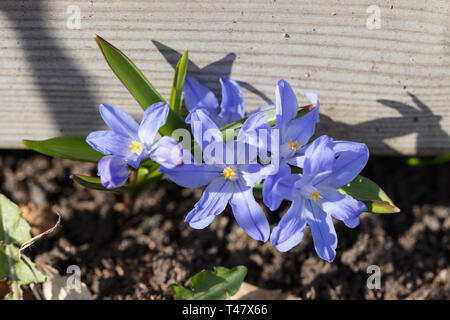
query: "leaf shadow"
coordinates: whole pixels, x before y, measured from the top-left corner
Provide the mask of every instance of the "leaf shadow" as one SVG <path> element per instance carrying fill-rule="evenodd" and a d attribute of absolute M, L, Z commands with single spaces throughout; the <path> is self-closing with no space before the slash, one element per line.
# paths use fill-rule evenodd
<path fill-rule="evenodd" d="M 429 106 L 427 105 L 414 94 L 407 92 L 407 93 L 413 103 L 408 104 L 397 101 L 384 99 L 376 99 L 378 103 L 388 108 L 395 110 L 401 114 L 399 116 L 385 117 L 362 122 L 355 125 L 351 125 L 338 121 L 333 120 L 327 115 L 321 114 L 318 129 L 319 133 L 333 132 L 333 138 L 358 141 L 363 137 L 366 144 L 374 146 L 371 151 L 375 153 L 394 155 L 400 155 L 400 152 L 390 146 L 385 140 L 415 133 L 417 135 L 415 155 L 428 155 L 436 153 L 436 149 L 445 150 L 450 150 L 450 138 L 448 134 L 441 125 L 442 117 L 434 114 Z"/>
<path fill-rule="evenodd" d="M 188 68 L 188 75 L 196 78 L 201 83 L 211 89 L 219 98 L 221 94 L 219 82 L 219 78 L 231 78 L 232 66 L 236 59 L 236 54 L 231 52 L 227 54 L 222 58 L 203 67 L 199 67 L 196 63 L 189 59 Z M 175 69 L 178 62 L 182 55 L 182 54 L 174 49 L 156 40 L 152 40 L 153 43 L 169 64 Z M 262 92 L 247 82 L 236 80 L 240 86 L 256 95 L 268 104 L 273 104 L 273 101 Z"/>

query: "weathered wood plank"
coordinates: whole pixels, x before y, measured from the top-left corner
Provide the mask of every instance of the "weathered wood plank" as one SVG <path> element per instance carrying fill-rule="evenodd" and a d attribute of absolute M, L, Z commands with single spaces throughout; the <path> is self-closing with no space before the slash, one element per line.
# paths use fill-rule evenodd
<path fill-rule="evenodd" d="M 119 106 L 139 117 L 140 111 L 137 104 L 110 71 L 92 39 L 96 32 L 123 50 L 141 69 L 164 96 L 168 98 L 172 77 L 172 68 L 166 59 L 175 64 L 178 52 L 188 47 L 192 61 L 189 72 L 216 91 L 219 76 L 230 77 L 243 83 L 246 108 L 250 110 L 274 100 L 274 85 L 280 77 L 288 80 L 299 95 L 305 91 L 317 91 L 322 105 L 322 116 L 319 131 L 340 139 L 349 139 L 367 143 L 374 154 L 411 154 L 432 155 L 450 150 L 450 65 L 449 51 L 450 3 L 444 0 L 376 1 L 345 0 L 341 1 L 246 0 L 234 1 L 145 1 L 96 0 L 92 1 L 1 0 L 0 8 L 0 148 L 19 148 L 21 138 L 42 139 L 59 135 L 85 136 L 89 131 L 103 127 L 96 108 L 102 102 Z M 381 29 L 369 30 L 365 25 L 370 14 L 365 11 L 369 5 L 378 5 L 381 11 Z M 81 28 L 73 30 L 66 27 L 69 5 L 79 5 L 81 12 Z"/>

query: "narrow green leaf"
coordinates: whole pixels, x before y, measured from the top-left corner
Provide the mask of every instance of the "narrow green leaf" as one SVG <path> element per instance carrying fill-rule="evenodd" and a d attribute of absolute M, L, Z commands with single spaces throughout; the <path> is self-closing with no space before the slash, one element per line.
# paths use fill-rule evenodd
<path fill-rule="evenodd" d="M 161 95 L 155 90 L 151 84 L 143 74 L 127 56 L 108 42 L 97 35 L 96 34 L 95 39 L 105 59 L 112 70 L 115 74 L 137 101 L 144 110 L 156 102 L 165 102 Z M 169 114 L 166 124 L 158 131 L 163 135 L 170 135 L 172 131 L 178 128 L 186 128 L 186 125 L 182 119 L 175 113 L 172 110 Z"/>
<path fill-rule="evenodd" d="M 383 201 L 375 200 L 362 200 L 366 205 L 368 209 L 368 212 L 386 214 L 396 213 L 400 212 L 400 209 L 395 206 Z"/>
<path fill-rule="evenodd" d="M 69 177 L 80 185 L 89 189 L 105 191 L 109 191 L 121 193 L 130 192 L 131 190 L 127 182 L 124 186 L 118 188 L 112 189 L 108 189 L 104 187 L 101 183 L 101 182 L 100 178 L 87 176 L 77 174 L 73 174 Z"/>
<path fill-rule="evenodd" d="M 379 213 L 397 213 L 401 211 L 392 201 L 382 189 L 374 182 L 369 179 L 362 176 L 358 176 L 358 177 L 348 184 L 338 189 L 342 194 L 347 194 L 358 200 L 365 202 L 368 208 L 368 212 Z"/>
<path fill-rule="evenodd" d="M 112 70 L 141 106 L 144 110 L 154 103 L 165 101 L 162 97 L 153 87 L 143 74 L 125 54 L 108 42 L 96 34 L 94 38 L 97 43 L 106 61 Z"/>
<path fill-rule="evenodd" d="M 191 291 L 176 284 L 169 285 L 169 287 L 174 293 L 174 298 L 177 300 L 226 300 L 227 294 L 231 296 L 237 293 L 247 273 L 247 268 L 244 266 L 238 266 L 232 269 L 228 269 L 223 267 L 215 267 L 214 272 L 207 270 L 202 271 L 193 276 L 190 282 Z"/>
<path fill-rule="evenodd" d="M 170 102 L 170 106 L 173 111 L 177 114 L 179 114 L 181 109 L 181 98 L 182 90 L 184 83 L 187 71 L 188 61 L 188 52 L 186 49 L 178 62 L 175 71 L 172 88 Z"/>
<path fill-rule="evenodd" d="M 86 143 L 85 139 L 73 137 L 59 137 L 50 139 L 38 141 L 36 140 L 23 140 L 23 144 L 27 147 L 33 150 L 49 156 L 73 160 L 89 162 L 98 162 L 104 155 L 96 151 Z"/>
<path fill-rule="evenodd" d="M 160 165 L 150 160 L 148 160 L 138 170 L 138 178 L 135 186 L 133 188 L 129 182 L 118 188 L 112 189 L 108 189 L 103 186 L 99 177 L 93 177 L 82 175 L 77 174 L 73 174 L 69 177 L 80 185 L 89 189 L 105 191 L 110 191 L 120 193 L 131 193 L 135 197 L 148 188 L 149 186 L 162 177 L 162 173 L 158 171 Z"/>

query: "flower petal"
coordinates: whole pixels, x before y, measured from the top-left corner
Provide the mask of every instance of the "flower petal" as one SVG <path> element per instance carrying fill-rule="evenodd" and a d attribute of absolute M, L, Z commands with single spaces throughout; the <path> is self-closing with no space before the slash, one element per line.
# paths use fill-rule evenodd
<path fill-rule="evenodd" d="M 150 153 L 150 158 L 154 161 L 167 168 L 173 168 L 183 164 L 183 149 L 181 145 L 176 140 L 168 136 L 164 136 L 152 145 Z"/>
<path fill-rule="evenodd" d="M 283 142 L 287 142 L 291 140 L 296 141 L 299 146 L 303 146 L 308 143 L 309 139 L 314 135 L 316 124 L 319 120 L 319 109 L 320 108 L 316 107 L 306 114 L 298 118 L 291 121 L 288 126 L 285 133 L 285 137 L 283 137 Z"/>
<path fill-rule="evenodd" d="M 330 188 L 324 188 L 320 190 L 324 199 L 319 200 L 318 203 L 325 212 L 331 215 L 335 218 L 344 222 L 347 227 L 354 228 L 359 224 L 359 216 L 362 212 L 367 211 L 367 207 L 363 202 L 356 200 L 349 195 L 345 195 L 334 189 Z"/>
<path fill-rule="evenodd" d="M 162 102 L 157 102 L 147 108 L 143 116 L 143 118 L 138 130 L 138 133 L 141 144 L 142 143 L 148 147 L 150 147 L 153 142 L 158 131 L 166 122 L 169 111 L 169 107 L 166 103 Z"/>
<path fill-rule="evenodd" d="M 129 146 L 132 142 L 131 138 L 121 135 L 119 135 L 114 132 L 109 130 L 105 131 L 95 131 L 89 134 L 85 141 L 94 149 L 106 155 L 110 155 L 112 154 L 118 156 L 126 157 L 130 155 L 131 150 Z"/>
<path fill-rule="evenodd" d="M 125 184 L 130 174 L 127 163 L 122 158 L 114 156 L 104 156 L 98 163 L 98 176 L 100 176 L 100 179 L 103 186 L 108 189 L 112 189 L 117 188 Z"/>
<path fill-rule="evenodd" d="M 169 169 L 161 166 L 160 171 L 164 174 L 171 180 L 177 184 L 184 187 L 199 187 L 207 184 L 215 178 L 221 176 L 223 169 L 219 166 L 204 164 L 183 164 L 183 165 Z"/>
<path fill-rule="evenodd" d="M 264 166 L 255 162 L 254 164 L 240 165 L 239 170 L 242 175 L 243 181 L 246 186 L 253 187 L 267 177 L 273 172 L 273 166 L 269 164 Z"/>
<path fill-rule="evenodd" d="M 215 122 L 216 122 L 217 116 L 216 114 L 211 112 L 207 109 L 203 108 L 195 108 L 191 111 L 190 111 L 185 120 L 186 125 L 187 124 L 191 124 L 191 117 L 194 112 L 199 109 L 200 109 L 209 117 Z"/>
<path fill-rule="evenodd" d="M 283 132 L 287 127 L 290 121 L 295 118 L 298 108 L 298 103 L 295 94 L 290 86 L 287 82 L 283 80 L 279 80 L 275 91 L 276 97 L 276 126 L 280 131 L 280 137 L 283 137 L 284 133 Z"/>
<path fill-rule="evenodd" d="M 333 170 L 333 187 L 340 187 L 352 181 L 360 173 L 367 163 L 369 156 L 369 151 L 366 145 L 362 143 L 351 142 L 347 141 L 336 141 L 333 149 L 338 157 L 335 166 Z"/>
<path fill-rule="evenodd" d="M 127 113 L 121 110 L 116 107 L 105 104 L 101 104 L 99 109 L 102 117 L 105 122 L 116 134 L 121 135 L 135 139 L 137 138 L 137 133 L 139 126 L 135 120 Z"/>
<path fill-rule="evenodd" d="M 315 248 L 318 255 L 323 259 L 331 263 L 334 259 L 336 254 L 337 241 L 337 237 L 331 216 L 325 212 L 311 200 L 307 200 L 305 203 L 305 207 L 307 223 L 310 226 Z"/>
<path fill-rule="evenodd" d="M 265 242 L 269 238 L 270 230 L 269 224 L 261 207 L 256 201 L 253 195 L 253 189 L 249 187 L 245 187 L 242 182 L 238 180 L 235 184 L 235 190 L 230 200 L 230 204 L 235 218 L 238 223 L 246 232 L 251 238 Z"/>
<path fill-rule="evenodd" d="M 369 156 L 369 152 L 367 147 L 365 144 L 346 141 L 336 141 L 333 146 L 333 150 L 338 157 L 333 168 L 331 173 L 325 178 L 318 183 L 318 186 L 328 186 L 334 188 L 338 188 L 352 181 L 361 171 L 367 163 Z"/>
<path fill-rule="evenodd" d="M 310 102 L 315 108 L 319 109 L 320 105 L 318 98 L 316 93 L 312 92 L 306 92 L 305 95 Z M 320 122 L 319 121 L 318 117 L 316 122 Z M 317 117 L 319 116 L 317 113 Z"/>
<path fill-rule="evenodd" d="M 264 150 L 268 150 L 271 142 L 271 128 L 268 122 L 268 116 L 264 113 L 257 113 L 249 116 L 242 126 L 237 136 L 237 141 L 241 141 L 246 143 L 251 146 L 259 148 Z"/>
<path fill-rule="evenodd" d="M 275 190 L 275 185 L 277 181 L 281 178 L 285 176 L 290 175 L 291 171 L 290 167 L 285 163 L 281 161 L 279 169 L 277 173 L 267 177 L 264 183 L 262 192 L 263 194 L 263 201 L 266 206 L 272 211 L 274 211 L 280 207 L 283 197 L 278 191 L 278 186 Z M 279 187 L 281 188 L 285 185 L 283 185 Z M 289 194 L 292 192 L 292 188 Z"/>
<path fill-rule="evenodd" d="M 305 151 L 305 156 L 303 172 L 304 176 L 313 176 L 325 171 L 328 171 L 332 169 L 336 161 L 335 154 L 333 150 L 333 140 L 327 136 L 323 135 L 312 142 Z"/>
<path fill-rule="evenodd" d="M 292 202 L 291 206 L 287 212 L 282 218 L 277 226 L 273 230 L 270 236 L 270 241 L 272 245 L 276 246 L 277 249 L 282 252 L 285 252 L 289 250 L 300 243 L 303 237 L 306 226 L 306 220 L 302 212 L 304 209 L 305 201 L 301 199 Z"/>
<path fill-rule="evenodd" d="M 299 168 L 303 168 L 304 166 L 305 156 L 304 154 L 302 155 L 297 155 L 287 160 L 287 163 L 291 165 Z"/>
<path fill-rule="evenodd" d="M 233 183 L 221 177 L 213 180 L 206 188 L 200 200 L 195 204 L 194 209 L 189 212 L 185 220 L 187 222 L 189 222 L 190 226 L 195 229 L 202 229 L 209 225 L 217 215 L 221 213 L 224 210 L 233 194 Z"/>
<path fill-rule="evenodd" d="M 218 114 L 218 102 L 213 92 L 206 87 L 202 85 L 194 78 L 190 77 L 186 77 L 183 87 L 184 97 L 184 102 L 188 111 L 192 111 L 196 108 L 202 108 L 206 109 L 214 114 Z"/>
<path fill-rule="evenodd" d="M 220 107 L 220 112 L 217 118 L 218 123 L 219 121 L 219 126 L 223 126 L 239 120 L 244 117 L 244 103 L 242 97 L 242 93 L 238 83 L 230 79 L 220 78 L 219 80 L 221 84 L 222 88 L 222 99 Z"/>
<path fill-rule="evenodd" d="M 296 186 L 303 178 L 301 175 L 297 174 L 290 174 L 282 177 L 276 180 L 272 188 L 272 192 L 276 193 L 282 197 L 283 198 L 293 201 L 296 197 L 299 191 Z"/>
<path fill-rule="evenodd" d="M 216 124 L 214 122 L 203 110 L 197 109 L 191 113 L 191 130 L 193 134 L 195 140 L 200 146 L 203 150 L 210 144 L 214 142 L 222 142 L 223 140 L 222 135 Z"/>

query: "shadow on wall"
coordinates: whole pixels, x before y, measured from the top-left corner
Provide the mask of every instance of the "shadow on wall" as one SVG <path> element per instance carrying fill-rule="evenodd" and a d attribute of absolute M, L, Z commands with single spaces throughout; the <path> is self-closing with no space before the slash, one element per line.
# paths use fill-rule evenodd
<path fill-rule="evenodd" d="M 382 99 L 376 101 L 381 104 L 399 112 L 402 116 L 382 118 L 360 123 L 356 125 L 349 125 L 345 123 L 333 120 L 322 113 L 318 127 L 318 133 L 323 134 L 332 131 L 334 139 L 344 139 L 358 141 L 363 137 L 366 143 L 376 147 L 370 148 L 377 153 L 396 155 L 400 153 L 386 144 L 385 139 L 399 137 L 416 132 L 417 136 L 416 154 L 435 154 L 437 149 L 450 150 L 450 136 L 442 129 L 440 122 L 443 117 L 433 114 L 429 107 L 413 94 L 407 92 L 416 107 L 401 102 Z M 225 57 L 200 69 L 196 64 L 189 60 L 188 73 L 215 92 L 218 97 L 220 93 L 219 77 L 230 78 L 232 67 L 236 57 L 235 53 L 229 53 Z M 157 41 L 152 40 L 154 44 L 168 62 L 174 68 L 181 57 L 181 53 Z M 249 83 L 237 81 L 240 86 L 255 94 L 268 104 L 275 103 L 268 97 Z M 434 145 L 429 145 L 432 140 Z"/>
<path fill-rule="evenodd" d="M 219 82 L 219 78 L 230 78 L 233 64 L 236 58 L 236 54 L 232 53 L 228 53 L 225 57 L 202 68 L 198 67 L 193 61 L 189 60 L 188 71 L 189 76 L 195 77 L 198 81 L 207 86 L 215 93 L 217 97 L 221 97 L 221 90 Z M 171 48 L 157 41 L 153 40 L 152 41 L 159 51 L 170 65 L 175 69 L 178 62 L 182 55 L 182 54 Z M 237 81 L 240 86 L 255 94 L 262 99 L 268 104 L 273 104 L 273 101 L 262 92 L 257 89 L 247 82 Z M 213 86 L 209 86 L 209 84 L 214 84 Z"/>
<path fill-rule="evenodd" d="M 364 137 L 365 143 L 376 147 L 371 149 L 377 153 L 395 155 L 399 155 L 399 152 L 389 146 L 384 140 L 415 133 L 417 134 L 416 145 L 416 154 L 421 155 L 425 155 L 436 154 L 436 149 L 445 150 L 450 150 L 450 138 L 440 124 L 442 117 L 438 115 L 434 115 L 429 107 L 413 94 L 407 91 L 407 93 L 415 106 L 392 100 L 378 99 L 377 102 L 387 107 L 395 110 L 399 112 L 402 116 L 381 118 L 364 122 L 354 125 L 349 125 L 342 122 L 334 121 L 326 115 L 321 114 L 321 121 L 319 127 L 319 131 L 324 133 L 332 129 L 334 137 L 338 139 L 347 139 L 357 141 Z"/>
<path fill-rule="evenodd" d="M 12 23 L 34 76 L 34 80 L 42 95 L 57 127 L 62 135 L 85 134 L 91 131 L 97 130 L 102 123 L 98 116 L 97 104 L 91 91 L 88 77 L 81 71 L 52 36 L 51 31 L 45 24 L 45 11 L 41 0 L 26 0 L 20 2 L 20 6 L 10 1 L 0 1 L 0 8 Z M 432 154 L 437 149 L 450 149 L 450 138 L 440 125 L 441 117 L 433 114 L 429 107 L 412 94 L 408 93 L 416 107 L 396 101 L 386 100 L 376 100 L 381 104 L 389 108 L 397 110 L 402 116 L 377 119 L 355 125 L 348 125 L 344 123 L 335 121 L 322 114 L 318 129 L 318 133 L 327 133 L 331 127 L 335 139 L 346 139 L 358 141 L 363 137 L 370 146 L 375 146 L 372 150 L 377 152 L 397 154 L 384 140 L 417 132 L 417 154 Z M 230 78 L 233 64 L 236 58 L 235 53 L 229 53 L 225 57 L 202 68 L 189 60 L 188 74 L 195 77 L 202 83 L 212 84 L 211 88 L 220 98 L 221 92 L 219 82 L 219 77 Z M 181 55 L 175 50 L 157 41 L 153 41 L 154 45 L 174 69 Z M 237 81 L 241 86 L 259 97 L 268 104 L 273 104 L 273 100 L 247 82 Z M 61 95 L 61 90 L 72 93 L 68 96 Z"/>
<path fill-rule="evenodd" d="M 90 86 L 88 77 L 81 71 L 52 36 L 52 32 L 46 24 L 45 11 L 41 0 L 27 0 L 25 1 L 0 1 L 0 8 L 12 24 L 34 77 L 34 81 L 46 103 L 54 122 L 58 127 L 59 132 L 66 134 L 89 132 L 98 128 L 101 123 L 98 116 L 97 103 L 94 99 Z M 68 96 L 62 95 L 61 90 L 72 93 Z M 76 121 L 72 122 L 68 119 L 68 112 Z"/>

